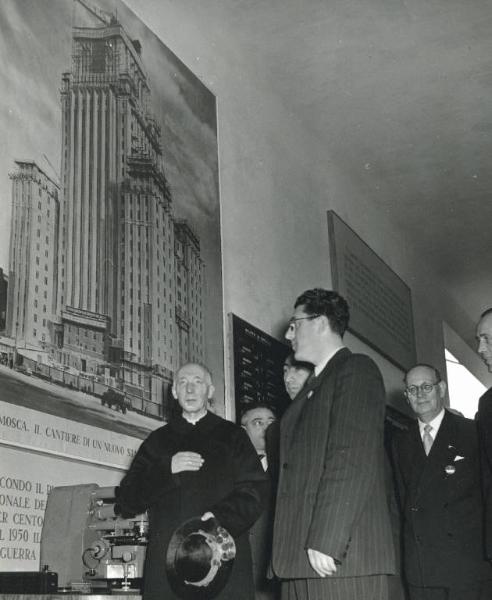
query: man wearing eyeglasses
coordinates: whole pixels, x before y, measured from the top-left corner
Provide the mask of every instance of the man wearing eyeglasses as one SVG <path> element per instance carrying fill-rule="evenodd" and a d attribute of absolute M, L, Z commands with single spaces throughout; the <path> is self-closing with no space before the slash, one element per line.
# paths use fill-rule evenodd
<path fill-rule="evenodd" d="M 314 288 L 299 296 L 285 336 L 291 344 L 295 359 L 314 365 L 314 375 L 292 401 L 281 420 L 280 451 L 280 469 L 274 529 L 273 570 L 282 580 L 282 600 L 385 600 L 387 596 L 387 574 L 394 572 L 394 551 L 385 491 L 383 435 L 385 396 L 381 374 L 373 361 L 365 355 L 351 353 L 344 345 L 342 339 L 348 324 L 349 312 L 347 303 L 337 292 Z"/>
<path fill-rule="evenodd" d="M 437 369 L 428 364 L 418 364 L 408 371 L 405 377 L 405 396 L 417 419 L 407 429 L 396 431 L 393 440 L 393 460 L 403 521 L 403 564 L 411 600 L 489 600 L 492 596 L 492 568 L 485 559 L 483 543 L 483 505 L 480 484 L 480 472 L 477 430 L 474 422 L 445 409 L 446 385 Z"/>

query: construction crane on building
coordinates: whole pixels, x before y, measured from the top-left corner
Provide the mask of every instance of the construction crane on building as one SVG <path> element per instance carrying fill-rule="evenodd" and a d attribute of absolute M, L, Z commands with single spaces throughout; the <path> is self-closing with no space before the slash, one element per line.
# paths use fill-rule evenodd
<path fill-rule="evenodd" d="M 55 174 L 57 183 L 58 183 L 61 181 L 60 177 L 58 173 L 49 159 L 45 153 L 42 154 L 42 155 L 50 167 L 54 174 Z"/>
<path fill-rule="evenodd" d="M 91 4 L 85 0 L 73 0 L 82 6 L 90 13 L 105 25 L 107 26 L 111 24 L 114 20 L 114 15 L 95 6 Z"/>

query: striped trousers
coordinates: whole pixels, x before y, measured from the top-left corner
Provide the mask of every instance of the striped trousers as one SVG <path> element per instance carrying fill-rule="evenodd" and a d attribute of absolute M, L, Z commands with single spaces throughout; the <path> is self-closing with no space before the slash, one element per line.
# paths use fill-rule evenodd
<path fill-rule="evenodd" d="M 388 594 L 387 575 L 375 575 L 371 576 L 339 578 L 300 579 L 284 580 L 281 584 L 281 600 L 388 600 Z"/>

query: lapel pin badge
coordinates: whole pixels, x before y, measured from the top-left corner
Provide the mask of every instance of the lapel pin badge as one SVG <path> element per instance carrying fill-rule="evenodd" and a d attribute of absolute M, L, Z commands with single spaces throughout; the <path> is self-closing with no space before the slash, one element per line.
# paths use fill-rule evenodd
<path fill-rule="evenodd" d="M 447 475 L 453 475 L 456 471 L 456 467 L 455 467 L 452 465 L 448 465 L 446 466 L 445 466 L 444 470 Z"/>

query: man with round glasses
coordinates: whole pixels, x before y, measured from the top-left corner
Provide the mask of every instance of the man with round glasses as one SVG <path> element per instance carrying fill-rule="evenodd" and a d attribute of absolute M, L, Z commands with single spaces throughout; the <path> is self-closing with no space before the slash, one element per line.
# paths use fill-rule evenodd
<path fill-rule="evenodd" d="M 477 430 L 474 422 L 445 409 L 446 385 L 437 369 L 427 364 L 417 364 L 405 374 L 405 395 L 417 419 L 407 428 L 395 432 L 392 443 L 393 460 L 403 521 L 403 564 L 411 600 L 484 600 L 492 597 L 492 569 L 484 554 L 483 541 L 483 505 L 480 486 L 480 472 Z"/>
<path fill-rule="evenodd" d="M 296 360 L 313 364 L 314 375 L 296 395 L 281 419 L 280 444 L 280 468 L 274 529 L 273 556 L 272 562 L 274 571 L 282 581 L 282 600 L 385 600 L 387 596 L 387 573 L 394 573 L 394 550 L 385 490 L 383 432 L 385 409 L 385 396 L 382 378 L 377 366 L 368 356 L 352 353 L 343 345 L 343 337 L 349 322 L 349 310 L 346 300 L 335 291 L 317 288 L 306 291 L 297 298 L 291 320 L 285 336 L 290 343 Z"/>

